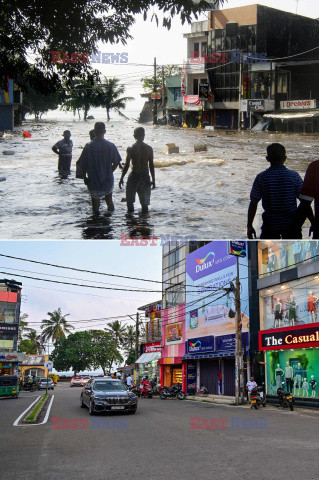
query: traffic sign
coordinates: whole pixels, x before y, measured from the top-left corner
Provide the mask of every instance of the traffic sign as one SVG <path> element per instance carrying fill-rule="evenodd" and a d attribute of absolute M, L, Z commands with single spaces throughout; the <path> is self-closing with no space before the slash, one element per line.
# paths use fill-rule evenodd
<path fill-rule="evenodd" d="M 46 369 L 51 370 L 53 367 L 53 362 L 48 360 L 49 361 L 45 361 L 44 365 Z"/>

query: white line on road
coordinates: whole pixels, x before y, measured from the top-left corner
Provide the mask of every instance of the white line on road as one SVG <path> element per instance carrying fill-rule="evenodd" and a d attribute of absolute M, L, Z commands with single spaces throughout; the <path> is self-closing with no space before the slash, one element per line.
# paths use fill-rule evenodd
<path fill-rule="evenodd" d="M 37 399 L 32 403 L 31 404 L 15 421 L 13 424 L 13 426 L 18 426 L 18 423 L 23 416 L 27 413 L 38 400 L 41 397 L 37 397 Z"/>
<path fill-rule="evenodd" d="M 50 412 L 54 398 L 54 396 L 53 394 L 49 405 L 44 419 L 41 423 L 31 424 L 18 425 L 16 424 L 22 417 L 32 406 L 36 401 L 31 404 L 29 408 L 23 412 L 23 414 L 18 418 L 14 424 L 14 426 L 26 427 L 33 426 L 41 425 L 45 424 L 48 420 Z"/>

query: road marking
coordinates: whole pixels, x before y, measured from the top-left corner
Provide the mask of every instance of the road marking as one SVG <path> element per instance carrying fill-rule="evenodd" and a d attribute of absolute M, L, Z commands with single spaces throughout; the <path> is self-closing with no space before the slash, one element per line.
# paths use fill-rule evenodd
<path fill-rule="evenodd" d="M 32 403 L 31 404 L 15 421 L 13 424 L 13 426 L 18 426 L 18 423 L 23 416 L 30 410 L 35 403 L 39 400 L 40 396 Z"/>
<path fill-rule="evenodd" d="M 32 424 L 28 424 L 18 425 L 16 424 L 21 418 L 32 406 L 37 400 L 31 404 L 29 408 L 23 412 L 13 425 L 16 426 L 25 427 L 32 426 L 36 426 L 45 424 L 48 420 L 50 412 L 54 398 L 54 395 L 52 395 L 52 397 L 46 413 L 44 420 L 40 423 Z"/>

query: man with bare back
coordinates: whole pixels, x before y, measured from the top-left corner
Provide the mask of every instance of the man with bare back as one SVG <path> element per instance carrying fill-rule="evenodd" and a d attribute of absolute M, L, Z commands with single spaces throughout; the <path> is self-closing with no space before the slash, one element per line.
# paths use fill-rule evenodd
<path fill-rule="evenodd" d="M 138 194 L 143 213 L 148 213 L 148 205 L 150 204 L 151 190 L 151 186 L 155 187 L 155 173 L 153 157 L 153 148 L 144 143 L 145 133 L 144 128 L 140 127 L 134 130 L 134 138 L 137 140 L 135 144 L 127 149 L 127 155 L 121 178 L 119 184 L 120 189 L 124 183 L 124 178 L 129 168 L 132 159 L 132 170 L 128 178 L 126 189 L 126 194 L 127 208 L 129 213 L 134 212 L 134 206 L 136 194 Z M 150 180 L 150 175 L 151 173 L 152 183 Z"/>

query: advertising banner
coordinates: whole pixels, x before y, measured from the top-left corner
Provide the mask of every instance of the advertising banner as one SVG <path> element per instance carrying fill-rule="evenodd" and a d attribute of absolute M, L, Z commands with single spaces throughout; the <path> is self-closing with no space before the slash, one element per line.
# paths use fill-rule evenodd
<path fill-rule="evenodd" d="M 186 353 L 189 354 L 210 353 L 214 352 L 215 350 L 215 341 L 214 336 L 209 336 L 205 337 L 200 337 L 192 339 L 188 339 L 186 343 Z"/>
<path fill-rule="evenodd" d="M 214 241 L 188 255 L 186 259 L 186 299 L 187 305 L 192 305 L 191 309 L 187 309 L 185 335 L 185 341 L 201 337 L 213 336 L 218 337 L 222 336 L 235 335 L 235 309 L 234 294 L 232 293 L 227 296 L 224 287 L 229 287 L 231 282 L 235 282 L 237 271 L 237 260 L 235 256 L 228 253 L 228 241 Z M 239 268 L 241 288 L 241 310 L 242 332 L 248 332 L 249 314 L 248 265 L 248 258 L 241 258 Z M 241 245 L 246 251 L 246 245 Z"/>
<path fill-rule="evenodd" d="M 153 342 L 151 343 L 145 344 L 145 353 L 161 352 L 161 342 Z"/>
<path fill-rule="evenodd" d="M 178 323 L 174 323 L 165 325 L 165 345 L 173 345 L 178 344 L 183 342 L 183 322 L 176 322 Z"/>
<path fill-rule="evenodd" d="M 207 82 L 201 82 L 199 85 L 199 99 L 202 100 L 207 100 L 209 95 L 209 83 Z"/>
<path fill-rule="evenodd" d="M 277 350 L 312 347 L 319 347 L 319 322 L 318 324 L 295 326 L 297 327 L 291 327 L 279 328 L 275 330 L 259 331 L 259 347 L 260 351 L 267 350 Z"/>
<path fill-rule="evenodd" d="M 224 335 L 215 337 L 215 347 L 216 351 L 234 351 L 235 349 L 235 337 L 234 333 L 229 335 Z M 243 347 L 247 347 L 249 343 L 249 336 L 248 332 L 244 332 L 242 335 L 242 343 Z"/>
<path fill-rule="evenodd" d="M 289 110 L 310 109 L 315 109 L 316 107 L 316 101 L 317 100 L 314 99 L 310 100 L 297 100 L 281 101 L 280 104 L 280 108 L 283 110 Z"/>
<path fill-rule="evenodd" d="M 20 325 L 16 324 L 0 323 L 0 333 L 5 334 L 17 334 L 18 332 L 19 326 Z"/>
<path fill-rule="evenodd" d="M 191 361 L 187 362 L 187 376 L 186 380 L 187 388 L 186 386 L 187 392 L 188 393 L 189 393 L 191 389 L 196 388 L 197 370 L 197 365 L 196 361 Z"/>

